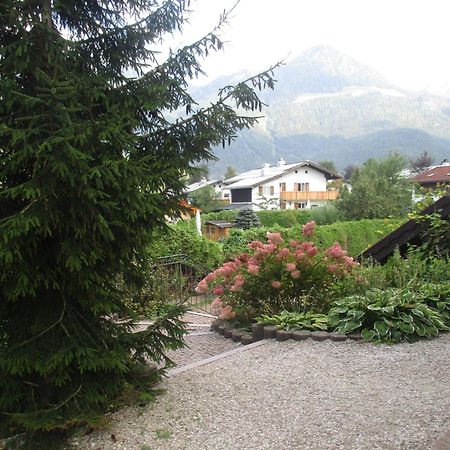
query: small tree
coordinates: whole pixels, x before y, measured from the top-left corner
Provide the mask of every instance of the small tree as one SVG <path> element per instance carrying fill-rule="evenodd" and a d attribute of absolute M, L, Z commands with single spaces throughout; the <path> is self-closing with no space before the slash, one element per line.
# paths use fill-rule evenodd
<path fill-rule="evenodd" d="M 394 154 L 383 160 L 370 159 L 360 168 L 355 169 L 350 179 L 351 191 L 345 186 L 341 189 L 339 198 L 336 204 L 337 209 L 348 219 L 356 220 L 366 218 L 404 217 L 411 206 L 411 187 L 409 181 L 400 174 L 405 165 L 405 158 Z"/>
<path fill-rule="evenodd" d="M 426 169 L 434 164 L 435 162 L 434 158 L 425 150 L 415 159 L 412 159 L 410 162 L 411 167 L 414 172 L 420 172 Z"/>
<path fill-rule="evenodd" d="M 344 179 L 348 181 L 351 177 L 353 173 L 358 167 L 359 166 L 355 165 L 349 164 L 351 165 L 347 165 L 344 170 Z"/>
<path fill-rule="evenodd" d="M 337 170 L 334 162 L 330 160 L 323 160 L 325 161 L 320 161 L 318 164 L 331 172 L 336 173 L 337 173 Z"/>
<path fill-rule="evenodd" d="M 204 178 L 208 179 L 209 173 L 209 168 L 207 164 L 201 164 L 191 168 L 188 180 L 189 185 L 190 184 L 195 183 L 200 181 Z"/>
<path fill-rule="evenodd" d="M 235 223 L 237 228 L 246 229 L 257 227 L 261 226 L 260 220 L 254 211 L 246 208 L 239 211 L 238 215 L 236 216 Z"/>
<path fill-rule="evenodd" d="M 226 180 L 230 178 L 232 178 L 237 175 L 237 172 L 235 168 L 231 166 L 228 166 L 224 175 L 224 179 Z"/>
<path fill-rule="evenodd" d="M 220 203 L 220 194 L 211 186 L 206 186 L 191 193 L 190 196 L 192 205 L 200 209 L 204 212 L 208 212 L 212 211 L 217 208 Z"/>
<path fill-rule="evenodd" d="M 262 105 L 252 87 L 273 87 L 271 70 L 219 91 L 217 101 L 201 109 L 187 91 L 188 80 L 202 73 L 199 59 L 223 46 L 216 30 L 198 41 L 175 52 L 158 65 L 159 46 L 166 36 L 181 30 L 189 14 L 187 0 L 150 1 L 90 0 L 20 2 L 16 0 L 3 0 L 0 7 L 0 267 L 0 437 L 32 430 L 65 429 L 75 424 L 91 422 L 129 385 L 136 370 L 151 360 L 164 361 L 165 348 L 179 346 L 183 333 L 177 318 L 182 309 L 166 312 L 145 331 L 136 333 L 132 312 L 123 302 L 124 291 L 144 285 L 152 231 L 165 227 L 165 218 L 178 215 L 184 187 L 183 177 L 196 163 L 212 159 L 211 147 L 232 141 L 238 130 L 254 125 L 256 116 L 246 117 L 234 110 L 260 110 Z M 117 323 L 110 319 L 115 313 L 132 319 Z M 173 121 L 174 111 L 186 113 Z M 218 27 L 227 20 L 225 13 Z"/>

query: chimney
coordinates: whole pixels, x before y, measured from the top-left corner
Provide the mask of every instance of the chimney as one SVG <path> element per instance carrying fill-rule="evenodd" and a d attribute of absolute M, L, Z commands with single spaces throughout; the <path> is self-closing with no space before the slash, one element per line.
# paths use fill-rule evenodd
<path fill-rule="evenodd" d="M 266 163 L 264 163 L 262 168 L 261 171 L 261 176 L 268 176 L 270 173 L 270 164 Z"/>
<path fill-rule="evenodd" d="M 277 167 L 281 167 L 285 165 L 285 160 L 281 157 L 280 157 L 277 163 Z"/>

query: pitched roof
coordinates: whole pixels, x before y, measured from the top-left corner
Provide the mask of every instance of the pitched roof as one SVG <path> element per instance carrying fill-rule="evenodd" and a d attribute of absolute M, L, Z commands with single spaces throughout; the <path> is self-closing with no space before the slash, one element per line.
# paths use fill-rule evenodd
<path fill-rule="evenodd" d="M 432 167 L 422 172 L 411 178 L 413 182 L 416 182 L 420 184 L 425 184 L 446 183 L 450 182 L 450 164 L 442 164 L 444 165 L 436 166 Z"/>
<path fill-rule="evenodd" d="M 220 228 L 230 228 L 235 226 L 235 224 L 230 222 L 219 220 L 209 220 L 211 221 L 206 221 L 205 224 L 209 224 L 214 225 Z"/>
<path fill-rule="evenodd" d="M 411 219 L 406 222 L 391 233 L 360 254 L 357 259 L 372 258 L 383 265 L 394 252 L 396 248 L 399 248 L 401 254 L 405 254 L 407 248 L 409 244 L 416 245 L 421 245 L 421 235 L 427 226 L 427 222 L 417 222 Z M 442 218 L 450 218 L 450 195 L 445 195 L 419 214 L 426 215 L 434 212 L 438 212 Z"/>
<path fill-rule="evenodd" d="M 216 183 L 221 182 L 221 180 L 209 180 L 203 179 L 198 182 L 193 183 L 187 186 L 186 187 L 184 191 L 186 193 L 190 193 L 207 186 L 210 186 Z"/>
<path fill-rule="evenodd" d="M 324 173 L 327 179 L 335 179 L 342 178 L 340 175 L 336 174 L 321 166 L 308 160 L 295 163 L 272 166 L 267 165 L 262 169 L 254 169 L 237 175 L 225 181 L 225 183 L 229 189 L 245 188 L 257 186 L 277 178 L 290 171 L 303 167 L 311 167 L 318 171 Z M 266 174 L 262 175 L 264 169 Z"/>

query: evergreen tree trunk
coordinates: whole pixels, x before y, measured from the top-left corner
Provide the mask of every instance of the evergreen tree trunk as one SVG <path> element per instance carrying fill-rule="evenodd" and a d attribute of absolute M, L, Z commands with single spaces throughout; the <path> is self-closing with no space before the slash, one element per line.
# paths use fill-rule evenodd
<path fill-rule="evenodd" d="M 219 92 L 217 103 L 194 111 L 195 103 L 186 91 L 187 81 L 201 72 L 198 58 L 223 46 L 215 32 L 171 55 L 161 66 L 155 63 L 157 44 L 166 34 L 181 29 L 186 17 L 187 0 L 129 2 L 121 0 L 108 2 L 76 0 L 68 1 L 32 1 L 4 0 L 0 5 L 0 394 L 0 437 L 30 430 L 48 430 L 93 421 L 126 386 L 134 369 L 148 360 L 163 361 L 165 349 L 180 346 L 183 330 L 177 318 L 181 309 L 172 310 L 144 332 L 133 333 L 134 321 L 116 323 L 109 318 L 114 314 L 132 317 L 132 313 L 122 301 L 121 280 L 125 287 L 143 283 L 152 230 L 164 227 L 165 217 L 178 215 L 184 175 L 196 162 L 211 158 L 211 146 L 232 139 L 238 129 L 251 126 L 257 119 L 237 115 L 230 101 L 247 110 L 261 109 L 261 104 L 251 86 L 273 87 L 270 71 Z M 186 114 L 172 123 L 164 114 L 183 109 Z M 125 76 L 132 71 L 139 76 L 132 78 Z"/>

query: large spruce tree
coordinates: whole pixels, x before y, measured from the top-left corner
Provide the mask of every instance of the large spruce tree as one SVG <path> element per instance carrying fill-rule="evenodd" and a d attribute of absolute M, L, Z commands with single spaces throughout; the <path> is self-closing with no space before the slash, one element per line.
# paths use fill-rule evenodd
<path fill-rule="evenodd" d="M 164 226 L 165 217 L 177 215 L 185 175 L 193 165 L 211 158 L 211 147 L 234 138 L 237 130 L 253 125 L 256 117 L 244 117 L 233 110 L 259 110 L 262 105 L 253 89 L 272 86 L 271 70 L 219 92 L 216 103 L 200 108 L 187 92 L 187 82 L 201 72 L 200 59 L 223 46 L 216 30 L 195 43 L 170 54 L 163 62 L 156 61 L 160 43 L 171 33 L 182 30 L 187 17 L 188 0 L 3 0 L 0 4 L 0 419 L 0 436 L 32 430 L 62 428 L 94 418 L 125 386 L 134 367 L 149 358 L 160 359 L 166 345 L 177 345 L 178 329 L 175 320 L 166 320 L 144 332 L 132 333 L 133 322 L 116 323 L 109 319 L 112 314 L 131 315 L 123 303 L 118 281 L 140 282 L 153 229 Z"/>

